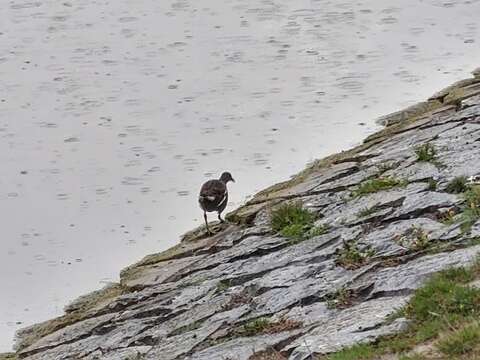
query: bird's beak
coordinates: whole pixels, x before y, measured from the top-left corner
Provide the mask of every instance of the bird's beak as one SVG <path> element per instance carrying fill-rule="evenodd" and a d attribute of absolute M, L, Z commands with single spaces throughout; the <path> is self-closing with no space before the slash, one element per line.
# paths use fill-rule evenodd
<path fill-rule="evenodd" d="M 235 183 L 235 180 L 232 178 L 231 180 Z"/>

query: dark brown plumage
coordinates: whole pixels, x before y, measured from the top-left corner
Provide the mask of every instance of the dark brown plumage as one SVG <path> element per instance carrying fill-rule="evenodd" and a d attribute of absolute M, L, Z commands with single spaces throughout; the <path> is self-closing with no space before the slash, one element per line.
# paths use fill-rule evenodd
<path fill-rule="evenodd" d="M 228 200 L 228 194 L 227 183 L 230 181 L 236 182 L 235 181 L 229 172 L 224 172 L 219 179 L 211 180 L 204 183 L 201 188 L 199 196 L 199 202 L 200 206 L 204 212 L 204 218 L 207 230 L 211 234 L 208 224 L 207 217 L 207 212 L 212 212 L 216 211 L 218 214 L 218 218 L 222 224 L 225 221 L 221 218 L 221 214 L 226 207 Z"/>

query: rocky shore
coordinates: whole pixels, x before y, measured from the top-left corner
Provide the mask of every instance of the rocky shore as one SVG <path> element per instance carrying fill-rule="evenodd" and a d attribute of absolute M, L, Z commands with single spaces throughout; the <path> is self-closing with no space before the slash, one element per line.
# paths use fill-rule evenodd
<path fill-rule="evenodd" d="M 353 149 L 318 161 L 289 181 L 275 185 L 259 193 L 244 206 L 228 215 L 229 225 L 217 226 L 217 234 L 208 238 L 201 227 L 187 234 L 178 245 L 162 253 L 148 256 L 138 263 L 122 271 L 120 282 L 78 299 L 67 307 L 63 316 L 19 331 L 16 353 L 2 357 L 16 359 L 143 359 L 180 360 L 312 359 L 358 343 L 368 342 L 406 329 L 409 321 L 402 317 L 390 318 L 431 275 L 446 268 L 469 265 L 480 250 L 480 220 L 470 212 L 463 193 L 466 186 L 480 182 L 475 176 L 480 175 L 480 70 L 471 78 L 457 83 L 415 106 L 379 119 L 386 127 Z M 309 212 L 306 222 L 272 229 L 271 216 L 290 209 Z"/>

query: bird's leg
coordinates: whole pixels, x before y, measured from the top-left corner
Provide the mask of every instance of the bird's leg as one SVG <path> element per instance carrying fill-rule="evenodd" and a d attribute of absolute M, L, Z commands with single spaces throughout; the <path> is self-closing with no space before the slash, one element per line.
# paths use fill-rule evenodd
<path fill-rule="evenodd" d="M 204 218 L 206 226 L 207 232 L 210 236 L 212 234 L 210 230 L 208 225 L 207 216 L 206 212 L 204 212 Z"/>
<path fill-rule="evenodd" d="M 221 218 L 221 212 L 218 213 L 218 218 L 221 223 L 222 223 L 226 222 Z"/>

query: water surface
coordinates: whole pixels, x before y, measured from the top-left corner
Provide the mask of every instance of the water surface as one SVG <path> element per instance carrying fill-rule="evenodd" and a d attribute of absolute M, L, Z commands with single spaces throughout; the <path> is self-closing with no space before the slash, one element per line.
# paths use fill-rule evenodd
<path fill-rule="evenodd" d="M 2 228 L 0 259 L 0 351 L 11 348 L 14 330 L 61 314 L 63 306 L 76 297 L 117 279 L 119 270 L 149 253 L 160 251 L 177 243 L 179 234 L 203 222 L 196 198 L 201 183 L 225 170 L 230 170 L 238 182 L 231 185 L 231 210 L 252 194 L 301 170 L 308 161 L 350 147 L 375 130 L 374 118 L 421 100 L 442 87 L 464 77 L 479 64 L 478 24 L 480 1 L 396 0 L 349 1 L 327 0 L 201 0 L 126 0 L 104 1 L 82 0 L 12 0 L 4 3 L 0 11 L 0 205 Z"/>

